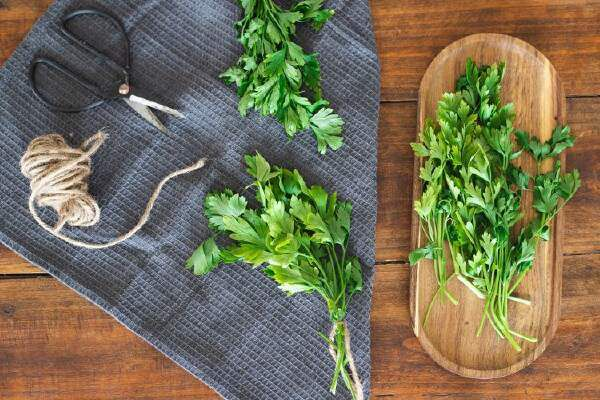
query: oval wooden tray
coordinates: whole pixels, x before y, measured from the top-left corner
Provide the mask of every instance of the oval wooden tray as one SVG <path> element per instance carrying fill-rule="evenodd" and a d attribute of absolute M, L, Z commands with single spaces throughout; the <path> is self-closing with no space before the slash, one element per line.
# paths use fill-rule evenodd
<path fill-rule="evenodd" d="M 459 305 L 437 301 L 431 313 L 427 326 L 423 328 L 421 320 L 437 286 L 430 260 L 426 260 L 411 268 L 410 305 L 414 332 L 423 347 L 436 362 L 447 370 L 466 377 L 485 379 L 502 377 L 519 371 L 540 356 L 554 335 L 559 318 L 562 277 L 562 257 L 560 241 L 563 217 L 559 215 L 552 227 L 552 238 L 538 247 L 535 264 L 516 295 L 532 300 L 532 305 L 510 304 L 509 316 L 511 325 L 515 330 L 538 338 L 537 344 L 520 341 L 523 348 L 520 353 L 514 351 L 507 341 L 499 339 L 488 322 L 480 338 L 474 335 L 482 315 L 483 301 L 478 299 L 456 279 L 450 282 L 448 288 L 459 299 Z M 496 34 L 475 34 L 457 41 L 445 48 L 431 63 L 422 80 L 419 92 L 418 125 L 421 131 L 426 117 L 435 117 L 437 103 L 444 92 L 454 91 L 455 81 L 465 70 L 466 59 L 470 57 L 479 65 L 505 61 L 507 66 L 502 88 L 503 102 L 514 102 L 517 116 L 514 125 L 546 140 L 551 134 L 555 124 L 566 120 L 566 100 L 555 69 L 546 57 L 526 42 L 509 36 Z M 413 249 L 424 245 L 419 219 L 413 210 L 411 240 Z M 414 167 L 413 200 L 421 196 L 422 183 L 418 177 L 422 159 L 416 158 Z M 524 154 L 520 165 L 531 174 L 535 171 L 534 161 Z M 531 198 L 530 193 L 522 199 L 526 210 L 530 210 Z M 530 211 L 525 218 L 526 222 L 533 215 Z M 564 167 L 564 154 L 561 161 Z"/>

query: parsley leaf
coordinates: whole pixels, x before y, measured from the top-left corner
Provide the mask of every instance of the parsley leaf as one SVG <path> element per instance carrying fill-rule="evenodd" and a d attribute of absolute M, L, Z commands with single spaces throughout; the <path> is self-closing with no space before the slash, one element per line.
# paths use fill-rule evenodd
<path fill-rule="evenodd" d="M 433 258 L 433 250 L 431 244 L 428 244 L 427 246 L 420 248 L 414 250 L 410 252 L 409 257 L 409 261 L 410 265 L 416 265 L 418 261 L 419 261 L 426 258 L 431 259 Z"/>
<path fill-rule="evenodd" d="M 330 108 L 322 108 L 310 118 L 310 125 L 316 138 L 317 138 L 318 149 L 321 154 L 325 153 L 328 147 L 334 150 L 338 149 L 343 145 L 342 132 L 343 120 Z"/>
<path fill-rule="evenodd" d="M 224 192 L 216 194 L 209 194 L 205 199 L 205 211 L 210 224 L 217 229 L 224 229 L 223 217 L 238 217 L 245 212 L 247 203 L 246 199 L 238 194 L 234 194 L 229 190 L 224 191 Z"/>
<path fill-rule="evenodd" d="M 219 76 L 226 84 L 236 84 L 239 98 L 238 110 L 241 116 L 247 116 L 248 110 L 253 109 L 265 116 L 270 115 L 276 118 L 282 125 L 288 137 L 292 138 L 300 131 L 311 130 L 317 141 L 318 151 L 323 155 L 328 149 L 337 150 L 343 145 L 342 131 L 343 121 L 329 106 L 329 102 L 322 98 L 320 65 L 316 53 L 307 54 L 300 45 L 294 42 L 297 23 L 309 22 L 315 30 L 319 30 L 334 14 L 333 10 L 323 8 L 323 0 L 307 0 L 298 2 L 289 10 L 283 9 L 272 0 L 239 0 L 244 12 L 243 18 L 236 23 L 238 38 L 244 49 L 237 63 Z"/>
<path fill-rule="evenodd" d="M 191 256 L 186 263 L 186 267 L 192 271 L 196 275 L 203 275 L 208 273 L 218 266 L 221 261 L 221 253 L 213 237 L 204 241 L 201 245 Z"/>

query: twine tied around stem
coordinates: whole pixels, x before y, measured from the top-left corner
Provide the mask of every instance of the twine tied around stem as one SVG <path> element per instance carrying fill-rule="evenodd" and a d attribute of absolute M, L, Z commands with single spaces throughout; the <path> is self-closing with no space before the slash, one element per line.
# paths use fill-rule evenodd
<path fill-rule="evenodd" d="M 332 345 L 335 341 L 335 336 L 338 324 L 342 324 L 344 331 L 344 345 L 349 368 L 352 376 L 352 383 L 356 396 L 356 400 L 364 400 L 364 395 L 363 388 L 354 359 L 351 349 L 350 331 L 347 323 L 345 320 L 342 322 L 334 322 L 329 335 L 329 345 L 328 350 L 335 363 L 337 360 L 337 353 L 335 349 Z"/>
<path fill-rule="evenodd" d="M 206 159 L 202 159 L 190 166 L 176 171 L 168 175 L 157 185 L 136 225 L 127 232 L 106 243 L 92 243 L 76 240 L 60 232 L 65 225 L 83 227 L 95 225 L 100 220 L 100 209 L 96 201 L 88 192 L 88 179 L 91 174 L 91 157 L 104 143 L 106 135 L 100 131 L 88 139 L 78 148 L 70 147 L 60 134 L 49 134 L 38 137 L 31 141 L 20 162 L 22 174 L 30 180 L 31 193 L 28 202 L 30 213 L 39 225 L 56 237 L 73 245 L 90 249 L 101 249 L 111 247 L 128 239 L 140 230 L 146 223 L 156 200 L 165 184 L 173 178 L 202 168 L 206 164 Z M 59 219 L 53 228 L 40 218 L 36 207 L 52 207 L 56 212 Z"/>

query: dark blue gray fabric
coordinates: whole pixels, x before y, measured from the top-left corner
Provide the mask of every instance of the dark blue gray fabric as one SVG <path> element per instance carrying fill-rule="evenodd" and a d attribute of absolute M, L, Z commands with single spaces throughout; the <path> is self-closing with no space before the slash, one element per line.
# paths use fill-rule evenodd
<path fill-rule="evenodd" d="M 354 202 L 351 249 L 362 260 L 366 282 L 364 292 L 353 299 L 348 315 L 354 353 L 367 394 L 370 386 L 370 337 L 369 320 L 373 275 L 376 210 L 376 146 L 379 97 L 379 71 L 367 0 L 335 0 L 326 2 L 337 13 L 319 34 L 304 27 L 299 36 L 306 48 L 320 52 L 325 95 L 345 121 L 345 144 L 339 151 L 318 155 L 313 137 L 306 132 L 290 143 L 276 121 L 253 114 L 243 120 L 238 114 L 236 92 L 216 78 L 242 53 L 233 27 L 241 12 L 234 0 L 118 0 L 84 1 L 59 0 L 48 10 L 0 72 L 0 240 L 108 312 L 141 337 L 228 399 L 329 399 L 328 386 L 334 365 L 317 331 L 328 332 L 329 323 L 325 305 L 317 295 L 287 297 L 260 272 L 243 265 L 223 267 L 201 279 L 182 268 L 187 256 L 209 233 L 201 208 L 205 193 L 227 186 L 237 190 L 249 183 L 242 164 L 242 155 L 259 150 L 270 162 L 300 170 L 309 183 L 318 183 Z M 160 115 L 171 133 L 164 136 L 131 111 L 123 102 L 112 102 L 94 110 L 77 114 L 54 113 L 33 97 L 27 78 L 30 61 L 37 53 L 54 57 L 78 71 L 92 71 L 94 64 L 59 33 L 58 20 L 65 12 L 83 5 L 105 9 L 123 19 L 133 46 L 133 83 L 146 97 L 182 110 L 188 117 L 184 121 Z M 75 248 L 52 237 L 35 224 L 28 211 L 29 182 L 19 173 L 19 160 L 31 139 L 49 132 L 65 133 L 75 146 L 103 127 L 111 136 L 94 158 L 90 189 L 103 210 L 100 224 L 86 229 L 65 228 L 71 236 L 90 241 L 106 241 L 133 227 L 154 186 L 168 173 L 207 155 L 211 160 L 203 170 L 173 180 L 164 188 L 148 223 L 134 238 L 112 249 L 97 251 Z M 41 215 L 51 223 L 56 217 L 46 208 Z M 341 383 L 337 398 L 350 398 Z M 107 48 L 119 53 L 110 37 Z M 77 29 L 100 28 L 91 23 Z"/>

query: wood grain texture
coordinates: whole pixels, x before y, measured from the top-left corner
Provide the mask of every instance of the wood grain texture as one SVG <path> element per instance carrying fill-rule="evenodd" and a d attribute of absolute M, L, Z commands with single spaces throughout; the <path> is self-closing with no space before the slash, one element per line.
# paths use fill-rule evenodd
<path fill-rule="evenodd" d="M 42 272 L 40 269 L 32 265 L 17 254 L 6 248 L 0 245 L 0 276 L 4 275 L 17 274 L 38 274 Z"/>
<path fill-rule="evenodd" d="M 530 43 L 547 56 L 559 72 L 568 96 L 600 95 L 600 0 L 482 0 L 478 1 L 460 0 L 371 0 L 371 4 L 376 38 L 378 44 L 382 75 L 382 100 L 388 101 L 407 100 L 416 100 L 421 77 L 434 56 L 453 41 L 474 33 L 502 33 L 518 37 Z"/>
<path fill-rule="evenodd" d="M 472 334 L 481 319 L 483 303 L 456 279 L 447 286 L 459 303 L 456 307 L 448 302 L 436 302 L 426 328 L 422 324 L 424 315 L 438 287 L 432 260 L 423 260 L 412 270 L 410 292 L 413 321 L 415 334 L 425 349 L 439 365 L 455 373 L 467 377 L 485 379 L 501 377 L 517 372 L 539 357 L 552 338 L 558 324 L 562 275 L 562 255 L 563 213 L 551 225 L 551 240 L 539 244 L 533 267 L 520 286 L 518 296 L 532 301 L 531 307 L 510 303 L 509 324 L 514 331 L 538 338 L 538 343 L 522 343 L 522 352 L 515 352 L 507 341 L 500 340 L 488 322 L 480 337 L 473 341 Z M 456 79 L 465 72 L 466 59 L 470 56 L 477 65 L 489 65 L 502 60 L 506 62 L 505 78 L 502 83 L 502 98 L 504 103 L 513 102 L 516 114 L 515 126 L 539 137 L 542 142 L 549 139 L 555 126 L 566 121 L 566 101 L 555 69 L 545 56 L 530 45 L 517 38 L 498 34 L 475 34 L 455 42 L 446 48 L 434 59 L 424 75 L 419 92 L 418 122 L 419 130 L 423 129 L 426 119 L 435 117 L 438 103 L 443 93 L 454 90 Z M 417 213 L 412 213 L 411 247 L 418 248 L 427 245 Z M 419 171 L 423 165 L 423 158 L 417 158 L 414 165 L 413 184 L 413 199 L 421 198 L 422 182 L 419 178 Z M 524 193 L 522 203 L 525 224 L 536 216 L 531 205 L 534 198 L 528 193 Z M 536 173 L 535 161 L 526 154 L 516 161 L 530 176 Z M 524 225 L 520 223 L 515 226 L 517 232 Z M 448 265 L 449 275 L 453 267 Z"/>
<path fill-rule="evenodd" d="M 52 278 L 0 279 L 0 398 L 4 400 L 49 400 L 146 399 L 150 400 L 193 399 L 219 399 L 205 385 L 171 362 L 109 316 Z M 562 316 L 556 337 L 542 356 L 534 363 L 519 373 L 506 378 L 481 382 L 460 377 L 439 368 L 423 350 L 412 332 L 409 308 L 409 267 L 404 264 L 377 266 L 371 323 L 372 333 L 372 399 L 431 399 L 435 398 L 492 400 L 549 399 L 600 399 L 600 365 L 598 358 L 600 347 L 597 335 L 600 330 L 600 303 L 596 300 L 600 289 L 600 255 L 566 257 L 564 264 L 566 271 L 563 288 Z"/>
<path fill-rule="evenodd" d="M 377 262 L 406 260 L 410 246 L 410 211 L 412 207 L 412 194 L 410 190 L 412 182 L 412 168 L 414 158 L 409 143 L 413 141 L 416 134 L 416 118 L 417 112 L 415 103 L 382 103 L 380 110 L 378 149 L 378 207 L 376 231 L 376 258 Z"/>
<path fill-rule="evenodd" d="M 47 8 L 51 4 L 52 0 L 0 0 L 0 64 L 4 62 L 12 53 L 28 32 L 32 25 Z"/>
<path fill-rule="evenodd" d="M 576 168 L 581 172 L 582 186 L 574 198 L 565 208 L 565 235 L 563 239 L 563 253 L 568 254 L 577 254 L 596 253 L 600 252 L 600 96 L 591 98 L 573 99 L 568 100 L 568 121 L 576 138 L 576 146 L 567 152 L 567 165 L 571 168 Z"/>
<path fill-rule="evenodd" d="M 75 399 L 79 400 L 110 399 L 220 399 L 216 393 L 155 350 L 107 314 L 52 278 L 43 277 L 39 278 L 0 280 L 0 371 L 0 399 Z"/>

